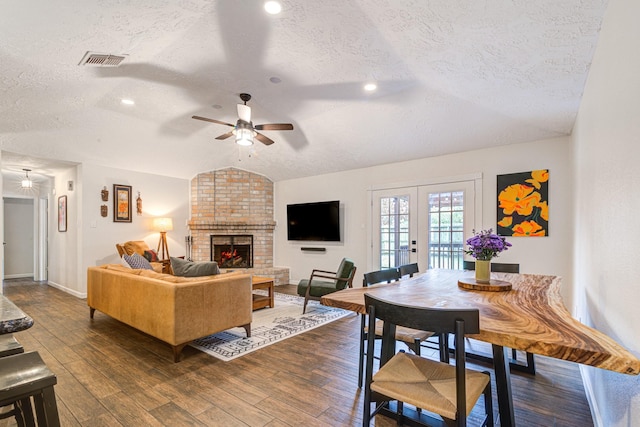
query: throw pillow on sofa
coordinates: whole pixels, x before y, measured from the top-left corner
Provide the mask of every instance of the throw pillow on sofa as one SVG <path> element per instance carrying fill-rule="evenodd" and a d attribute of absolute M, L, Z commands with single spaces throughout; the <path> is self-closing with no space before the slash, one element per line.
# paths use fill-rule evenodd
<path fill-rule="evenodd" d="M 171 266 L 175 276 L 192 277 L 206 276 L 215 275 L 220 273 L 217 262 L 212 261 L 196 262 L 189 261 L 179 258 L 170 257 Z"/>
<path fill-rule="evenodd" d="M 149 262 L 142 256 L 136 253 L 132 255 L 123 255 L 123 257 L 128 264 L 134 269 L 144 269 L 153 270 L 153 268 Z"/>
<path fill-rule="evenodd" d="M 151 250 L 145 250 L 143 255 L 145 259 L 146 259 L 150 262 L 157 262 L 160 260 L 159 259 L 155 250 L 149 249 Z"/>

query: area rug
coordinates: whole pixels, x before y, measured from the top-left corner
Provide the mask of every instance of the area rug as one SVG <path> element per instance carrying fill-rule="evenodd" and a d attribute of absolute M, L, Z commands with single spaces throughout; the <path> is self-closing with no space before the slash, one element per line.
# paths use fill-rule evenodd
<path fill-rule="evenodd" d="M 222 360 L 229 361 L 259 349 L 331 322 L 352 313 L 346 310 L 324 306 L 315 301 L 310 301 L 307 307 L 306 314 L 302 314 L 304 298 L 298 296 L 282 294 L 275 292 L 275 307 L 261 309 L 253 312 L 252 331 L 252 336 L 247 339 L 244 328 L 234 328 L 199 339 L 192 341 L 191 346 Z"/>

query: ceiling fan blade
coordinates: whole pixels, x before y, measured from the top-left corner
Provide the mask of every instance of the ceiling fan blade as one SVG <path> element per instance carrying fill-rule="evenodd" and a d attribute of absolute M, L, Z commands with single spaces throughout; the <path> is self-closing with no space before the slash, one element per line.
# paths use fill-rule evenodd
<path fill-rule="evenodd" d="M 228 123 L 213 119 L 197 116 L 196 117 L 195 115 L 191 117 L 194 119 L 210 122 L 218 124 L 227 125 L 225 126 L 235 127 L 235 125 L 233 124 Z"/>
<path fill-rule="evenodd" d="M 274 143 L 274 141 L 267 137 L 257 132 L 256 133 L 255 138 L 259 141 L 266 145 L 270 145 Z"/>
<path fill-rule="evenodd" d="M 230 131 L 230 132 L 223 134 L 215 138 L 217 140 L 223 140 L 228 138 L 233 135 L 233 131 Z"/>
<path fill-rule="evenodd" d="M 292 130 L 294 129 L 292 124 L 284 123 L 280 123 L 282 124 L 268 124 L 256 125 L 254 128 L 257 130 Z"/>
<path fill-rule="evenodd" d="M 251 122 L 251 107 L 250 107 L 245 104 L 237 104 L 238 118 L 248 123 Z"/>

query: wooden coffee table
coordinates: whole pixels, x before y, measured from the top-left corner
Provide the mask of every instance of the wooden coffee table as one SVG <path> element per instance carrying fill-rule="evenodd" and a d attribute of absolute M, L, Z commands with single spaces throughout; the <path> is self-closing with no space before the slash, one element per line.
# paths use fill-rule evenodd
<path fill-rule="evenodd" d="M 252 276 L 252 289 L 255 290 L 261 289 L 263 290 L 267 290 L 267 296 L 253 293 L 253 309 L 254 311 L 258 309 L 267 307 L 274 308 L 274 280 L 273 278 L 258 276 Z"/>

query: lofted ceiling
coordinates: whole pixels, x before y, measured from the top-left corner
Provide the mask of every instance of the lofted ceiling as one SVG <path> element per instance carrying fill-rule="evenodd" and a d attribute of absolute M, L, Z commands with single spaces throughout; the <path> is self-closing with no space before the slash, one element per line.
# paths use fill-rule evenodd
<path fill-rule="evenodd" d="M 522 1 L 432 0 L 340 0 L 306 1 L 281 0 L 283 11 L 277 15 L 266 14 L 261 0 L 64 0 L 5 0 L 0 18 L 0 148 L 3 152 L 3 169 L 18 170 L 32 166 L 30 158 L 47 159 L 50 164 L 88 163 L 188 179 L 201 172 L 232 166 L 258 172 L 276 181 L 469 150 L 570 135 L 577 114 L 607 0 Z M 293 123 L 294 131 L 264 131 L 276 144 L 239 148 L 231 138 L 223 141 L 213 139 L 230 128 L 190 118 L 193 114 L 235 123 L 240 92 L 250 92 L 253 123 Z M 95 67 L 78 64 L 87 51 L 127 56 L 118 67 Z M 378 90 L 367 93 L 362 85 L 376 81 Z M 135 100 L 134 106 L 121 104 L 123 98 Z"/>

